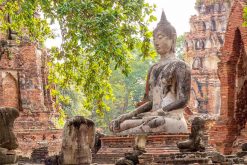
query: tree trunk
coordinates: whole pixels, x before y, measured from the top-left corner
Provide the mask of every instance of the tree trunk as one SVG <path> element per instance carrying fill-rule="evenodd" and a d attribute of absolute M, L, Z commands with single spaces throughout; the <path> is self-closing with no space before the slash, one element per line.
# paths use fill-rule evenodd
<path fill-rule="evenodd" d="M 126 91 L 125 89 L 125 93 L 124 104 L 122 109 L 122 113 L 125 113 L 128 108 L 129 96 L 129 91 L 128 87 L 125 87 Z"/>

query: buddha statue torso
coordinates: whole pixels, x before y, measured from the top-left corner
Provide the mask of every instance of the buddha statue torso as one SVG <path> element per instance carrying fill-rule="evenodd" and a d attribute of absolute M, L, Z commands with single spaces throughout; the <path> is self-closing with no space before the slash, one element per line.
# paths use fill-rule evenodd
<path fill-rule="evenodd" d="M 174 75 L 176 71 L 176 64 L 180 61 L 176 59 L 169 59 L 169 61 L 167 61 L 155 64 L 152 68 L 152 69 L 148 83 L 149 83 L 149 90 L 150 88 L 149 95 L 149 100 L 152 100 L 153 104 L 152 107 L 152 111 L 158 110 L 159 109 L 175 101 L 176 99 L 176 81 Z"/>

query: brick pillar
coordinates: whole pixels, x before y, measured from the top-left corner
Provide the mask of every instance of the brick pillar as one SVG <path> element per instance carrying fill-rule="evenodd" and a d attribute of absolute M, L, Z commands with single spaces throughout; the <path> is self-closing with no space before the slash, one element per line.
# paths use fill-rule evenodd
<path fill-rule="evenodd" d="M 218 121 L 217 120 L 215 126 L 210 132 L 210 143 L 219 151 L 225 154 L 231 154 L 232 150 L 232 146 L 234 141 L 235 140 L 238 133 L 238 129 L 236 119 L 235 121 L 234 114 L 235 90 L 234 85 L 235 87 L 235 79 L 236 71 L 234 63 L 232 61 L 228 62 L 220 62 L 218 65 L 218 72 L 219 78 L 221 82 L 221 103 L 222 101 L 221 108 L 220 117 Z"/>

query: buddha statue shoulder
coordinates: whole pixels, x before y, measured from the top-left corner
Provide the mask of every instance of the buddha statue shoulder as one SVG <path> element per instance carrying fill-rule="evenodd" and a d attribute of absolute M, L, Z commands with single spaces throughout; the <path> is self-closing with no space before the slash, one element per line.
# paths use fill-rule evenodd
<path fill-rule="evenodd" d="M 154 44 L 156 51 L 160 56 L 160 60 L 150 68 L 146 84 L 145 101 L 141 102 L 144 103 L 134 110 L 126 114 L 122 115 L 110 122 L 109 127 L 113 133 L 126 134 L 155 133 L 159 132 L 176 133 L 183 133 L 187 132 L 187 125 L 183 113 L 190 96 L 191 75 L 189 66 L 184 62 L 176 58 L 175 54 L 176 36 L 175 28 L 167 21 L 164 11 L 162 13 L 161 19 L 157 26 L 153 32 Z"/>

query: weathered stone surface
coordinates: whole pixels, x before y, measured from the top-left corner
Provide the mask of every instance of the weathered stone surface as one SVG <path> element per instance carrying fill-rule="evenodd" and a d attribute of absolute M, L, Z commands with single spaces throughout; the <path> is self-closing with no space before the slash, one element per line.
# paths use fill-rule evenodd
<path fill-rule="evenodd" d="M 77 116 L 72 118 L 67 121 L 64 128 L 62 145 L 61 154 L 63 164 L 66 165 L 88 164 L 89 165 L 92 161 L 92 155 L 91 150 L 94 146 L 95 131 L 95 127 L 94 122 L 81 116 Z"/>
<path fill-rule="evenodd" d="M 164 12 L 163 11 L 160 21 L 155 29 L 153 34 L 154 38 L 154 44 L 157 52 L 160 56 L 160 60 L 150 68 L 146 86 L 147 87 L 143 103 L 145 103 L 129 113 L 121 115 L 110 123 L 110 130 L 114 133 L 123 134 L 121 135 L 133 134 L 165 132 L 170 133 L 187 133 L 187 124 L 183 115 L 184 109 L 189 99 L 190 89 L 190 69 L 187 64 L 175 57 L 176 33 L 174 28 L 167 20 Z"/>
<path fill-rule="evenodd" d="M 124 154 L 124 158 L 122 158 L 118 159 L 116 163 L 114 164 L 119 165 L 123 165 L 127 164 L 131 165 L 135 165 L 139 164 L 139 159 L 138 157 L 144 153 L 146 152 L 145 149 L 146 144 L 147 140 L 147 136 L 145 135 L 137 135 L 135 138 L 135 145 L 133 147 L 133 151 L 128 153 L 126 153 Z"/>
<path fill-rule="evenodd" d="M 18 159 L 18 155 L 14 152 L 12 151 L 10 154 L 8 150 L 5 150 L 4 152 L 4 148 L 0 148 L 0 163 L 1 165 L 8 164 L 12 164 L 17 163 Z"/>
<path fill-rule="evenodd" d="M 206 154 L 211 158 L 211 159 L 213 163 L 219 163 L 227 161 L 226 160 L 225 156 L 221 154 L 218 152 L 210 152 Z"/>
<path fill-rule="evenodd" d="M 136 165 L 133 163 L 134 162 L 130 160 L 125 158 L 121 158 L 118 160 L 117 161 L 115 164 L 116 165 Z"/>
<path fill-rule="evenodd" d="M 39 163 L 43 163 L 45 160 L 47 156 L 48 158 L 48 147 L 42 147 L 40 148 L 34 149 L 31 155 L 31 158 L 32 162 Z"/>
<path fill-rule="evenodd" d="M 18 143 L 13 131 L 13 126 L 15 119 L 19 116 L 19 112 L 17 109 L 13 108 L 6 107 L 4 108 L 0 108 L 0 142 L 0 146 L 1 148 L 5 148 L 11 150 L 15 149 L 18 147 Z"/>
<path fill-rule="evenodd" d="M 51 156 L 47 158 L 46 159 L 44 163 L 46 164 L 44 165 L 62 165 L 61 155 L 54 155 L 52 156 Z"/>
<path fill-rule="evenodd" d="M 139 159 L 138 157 L 144 153 L 144 151 L 136 149 L 133 150 L 133 151 L 129 153 L 125 153 L 124 156 L 124 158 L 121 158 L 118 160 L 117 161 L 115 164 L 116 165 L 135 165 L 139 164 Z"/>
<path fill-rule="evenodd" d="M 177 145 L 181 153 L 182 152 L 198 152 L 196 151 L 204 152 L 206 148 L 205 147 L 203 140 L 205 126 L 205 122 L 202 118 L 198 117 L 196 117 L 193 121 L 191 127 L 191 132 L 189 136 L 189 139 L 185 141 L 181 142 L 180 141 Z"/>
<path fill-rule="evenodd" d="M 223 45 L 227 22 L 228 17 L 230 9 L 230 1 L 226 0 L 217 0 L 215 1 L 201 0 L 196 2 L 195 9 L 197 10 L 198 14 L 191 17 L 190 22 L 190 32 L 185 34 L 185 48 L 186 52 L 185 57 L 185 61 L 192 67 L 191 74 L 191 95 L 190 100 L 188 105 L 191 110 L 195 113 L 207 113 L 211 115 L 219 115 L 220 111 L 221 102 L 220 95 L 220 82 L 217 73 L 218 68 L 217 64 L 220 60 L 220 49 Z"/>
<path fill-rule="evenodd" d="M 147 165 L 151 164 L 156 165 L 162 164 L 183 165 L 200 164 L 209 164 L 210 160 L 207 156 L 207 154 L 206 153 L 202 153 L 196 152 L 191 153 L 187 152 L 189 153 L 180 153 L 168 154 L 152 155 L 148 155 L 144 154 L 140 156 L 139 161 L 140 159 L 140 165 Z"/>
<path fill-rule="evenodd" d="M 16 163 L 18 159 L 18 157 L 16 153 L 13 150 L 17 148 L 18 147 L 18 143 L 13 131 L 13 125 L 15 120 L 19 115 L 19 111 L 15 108 L 3 107 L 5 108 L 0 108 L 0 164 L 9 164 Z"/>
<path fill-rule="evenodd" d="M 247 155 L 247 151 L 244 151 L 236 153 L 237 156 L 241 158 L 242 157 L 246 157 Z"/>
<path fill-rule="evenodd" d="M 101 139 L 102 138 L 106 135 L 97 131 L 96 132 L 95 136 L 95 140 L 94 147 L 92 149 L 92 153 L 96 154 L 102 146 Z"/>
<path fill-rule="evenodd" d="M 214 151 L 215 152 L 191 152 L 179 153 L 169 154 L 151 155 L 146 155 L 144 154 L 139 157 L 140 163 L 138 164 L 143 165 L 150 165 L 148 164 L 157 165 L 163 164 L 182 165 L 203 164 L 217 165 L 219 164 L 224 165 L 241 164 L 246 164 L 246 160 L 235 155 L 231 155 L 225 156 L 219 153 Z"/>

